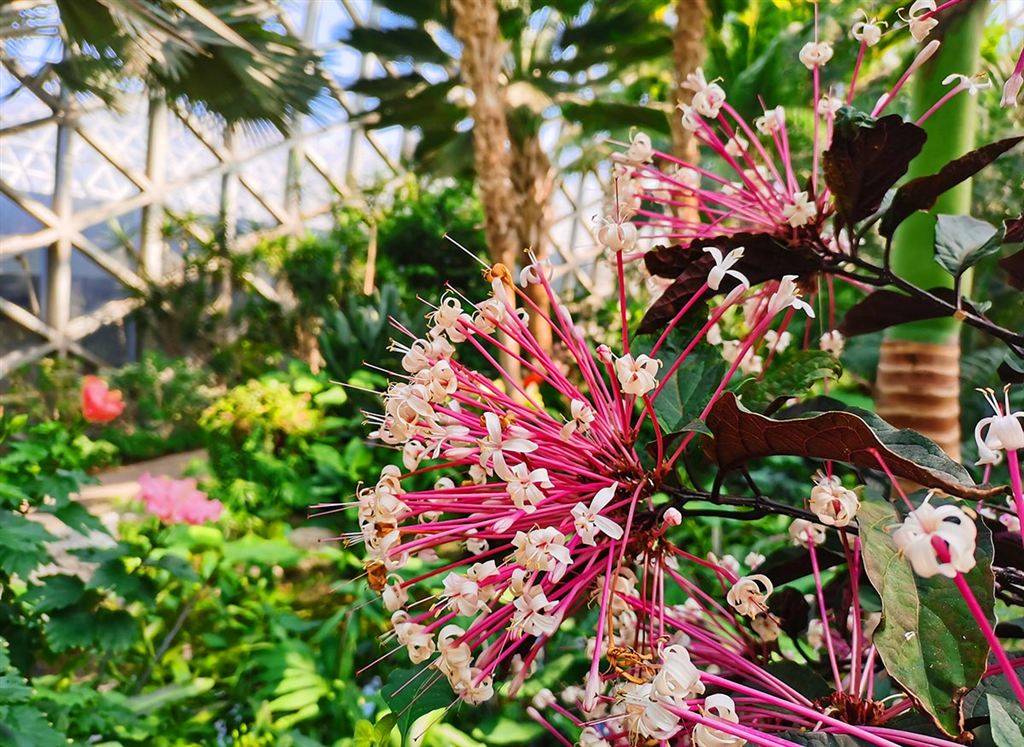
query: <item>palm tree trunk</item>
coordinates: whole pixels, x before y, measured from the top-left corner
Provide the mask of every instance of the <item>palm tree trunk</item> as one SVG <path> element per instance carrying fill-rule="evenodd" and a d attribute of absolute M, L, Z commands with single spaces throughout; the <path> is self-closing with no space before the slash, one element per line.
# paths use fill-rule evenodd
<path fill-rule="evenodd" d="M 707 0 L 677 0 L 675 10 L 677 18 L 672 37 L 675 87 L 674 96 L 676 105 L 689 105 L 692 99 L 693 92 L 681 87 L 687 76 L 701 66 L 705 57 L 705 29 L 708 18 Z M 687 162 L 696 163 L 699 156 L 698 144 L 692 133 L 683 128 L 678 111 L 673 111 L 670 118 L 673 146 L 673 155 Z"/>
<path fill-rule="evenodd" d="M 506 110 L 505 90 L 502 81 L 502 59 L 506 45 L 500 35 L 497 9 L 493 0 L 452 0 L 451 6 L 454 16 L 453 32 L 463 47 L 460 65 L 462 79 L 473 92 L 474 100 L 471 109 L 473 124 L 474 165 L 485 216 L 485 233 L 492 262 L 500 262 L 513 272 L 519 248 L 513 222 L 516 210 L 516 201 L 511 179 L 512 154 Z M 501 364 L 512 377 L 519 378 L 520 367 L 512 354 L 502 351 Z M 506 338 L 505 343 L 514 348 Z"/>
<path fill-rule="evenodd" d="M 497 10 L 493 0 L 451 0 L 454 17 L 454 34 L 463 46 L 461 61 L 461 76 L 475 96 L 471 109 L 473 121 L 474 164 L 485 215 L 486 235 L 492 261 L 505 263 L 510 269 L 514 267 L 518 247 L 513 225 L 516 202 L 511 180 L 511 153 L 504 87 L 502 81 L 502 58 L 506 45 L 500 36 Z"/>
<path fill-rule="evenodd" d="M 674 71 L 674 102 L 676 107 L 690 104 L 694 92 L 683 87 L 686 78 L 703 64 L 705 53 L 705 30 L 708 18 L 707 0 L 677 0 L 675 10 L 677 18 L 672 36 Z M 699 159 L 699 145 L 693 134 L 682 126 L 680 112 L 676 108 L 669 115 L 672 138 L 673 155 L 686 163 L 696 164 Z M 696 200 L 692 200 L 693 206 L 681 206 L 673 210 L 680 219 L 698 222 L 699 216 L 696 209 Z"/>
<path fill-rule="evenodd" d="M 895 426 L 915 429 L 935 441 L 954 459 L 960 456 L 959 390 L 960 324 L 952 317 L 905 324 L 890 328 L 882 345 L 876 385 L 877 412 Z M 913 90 L 913 112 L 917 117 L 934 104 L 948 88 L 941 83 L 949 73 L 973 74 L 977 71 L 987 2 L 976 0 L 960 12 L 952 12 L 933 33 L 938 38 L 943 36 L 943 44 L 936 56 L 918 73 Z M 914 214 L 899 228 L 893 244 L 892 266 L 896 274 L 922 287 L 952 287 L 952 279 L 934 260 L 935 214 L 964 214 L 970 211 L 971 189 L 969 181 L 942 195 L 931 212 Z M 921 155 L 912 163 L 909 178 L 937 172 L 946 163 L 973 148 L 976 118 L 975 97 L 962 93 L 924 123 L 930 136 Z M 965 277 L 964 294 L 970 291 Z"/>
<path fill-rule="evenodd" d="M 550 225 L 550 198 L 555 184 L 555 173 L 549 159 L 543 149 L 537 134 L 533 133 L 519 141 L 512 139 L 513 164 L 512 181 L 514 191 L 519 199 L 519 208 L 516 212 L 515 225 L 519 246 L 532 250 L 538 259 L 544 258 L 549 252 L 548 232 Z M 552 333 L 550 324 L 534 312 L 529 323 L 532 334 L 544 350 L 551 351 Z M 546 315 L 550 317 L 550 300 L 541 285 L 531 285 L 525 289 L 533 301 Z"/>

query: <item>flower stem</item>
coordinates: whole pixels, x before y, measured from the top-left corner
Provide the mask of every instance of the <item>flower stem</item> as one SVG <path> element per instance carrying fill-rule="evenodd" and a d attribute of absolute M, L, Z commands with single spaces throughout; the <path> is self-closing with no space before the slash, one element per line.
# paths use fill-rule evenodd
<path fill-rule="evenodd" d="M 993 652 L 1002 671 L 1019 702 L 1024 706 L 1024 686 L 1016 676 L 1013 665 L 1001 645 L 984 611 L 981 607 L 968 583 L 962 573 L 957 573 L 953 580 L 956 585 Z M 932 537 L 932 545 L 940 562 L 945 563 L 950 562 L 950 554 L 948 548 L 942 540 L 937 537 Z"/>
<path fill-rule="evenodd" d="M 963 574 L 958 573 L 954 581 L 991 648 L 1003 672 L 1020 704 L 1024 706 L 1024 688 L 1014 670 L 1013 666 L 998 639 L 984 612 L 973 593 Z"/>
<path fill-rule="evenodd" d="M 816 595 L 819 607 L 819 613 L 828 655 L 837 691 L 843 692 L 842 678 L 839 669 L 831 636 L 830 627 L 827 615 L 828 610 L 824 599 L 822 579 L 812 534 L 809 529 L 806 533 L 806 539 L 811 561 Z"/>
<path fill-rule="evenodd" d="M 1007 450 L 1007 463 L 1010 476 L 1012 492 L 1015 506 L 1017 512 L 1018 518 L 1022 525 L 1020 530 L 1022 543 L 1024 540 L 1024 487 L 1022 487 L 1022 472 L 1017 450 Z"/>

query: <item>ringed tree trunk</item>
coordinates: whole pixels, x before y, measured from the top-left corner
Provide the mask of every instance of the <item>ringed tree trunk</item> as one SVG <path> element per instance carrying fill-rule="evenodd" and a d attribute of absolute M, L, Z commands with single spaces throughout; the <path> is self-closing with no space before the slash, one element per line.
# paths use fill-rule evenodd
<path fill-rule="evenodd" d="M 485 217 L 485 230 L 491 262 L 502 262 L 510 271 L 514 270 L 519 246 L 513 223 L 517 202 L 511 179 L 512 159 L 504 85 L 502 81 L 502 60 L 506 47 L 498 26 L 498 13 L 494 0 L 450 0 L 454 18 L 453 31 L 462 46 L 460 75 L 474 95 L 471 111 L 473 122 L 474 165 Z M 518 366 L 512 355 L 502 352 L 502 364 L 511 375 L 518 378 Z"/>
<path fill-rule="evenodd" d="M 898 325 L 887 330 L 881 349 L 876 386 L 877 413 L 895 426 L 914 429 L 935 441 L 954 459 L 960 459 L 960 414 L 959 397 L 960 323 L 951 317 Z M 912 116 L 920 116 L 949 89 L 941 83 L 951 73 L 976 74 L 987 3 L 977 0 L 958 13 L 953 11 L 933 33 L 933 37 L 944 39 L 941 49 L 917 75 L 913 89 Z M 936 214 L 965 214 L 970 211 L 971 187 L 968 181 L 941 195 L 930 213 L 917 213 L 906 220 L 897 231 L 892 249 L 892 267 L 896 274 L 924 288 L 952 287 L 952 279 L 934 260 Z M 936 172 L 949 161 L 969 151 L 975 142 L 976 98 L 962 92 L 924 123 L 929 136 L 921 155 L 913 162 L 908 179 Z M 970 285 L 966 277 L 962 293 L 969 293 Z"/>
<path fill-rule="evenodd" d="M 519 202 L 515 217 L 515 227 L 519 246 L 532 251 L 539 260 L 549 255 L 550 201 L 555 182 L 555 173 L 536 133 L 531 133 L 520 140 L 513 138 L 512 143 L 513 162 L 512 183 Z M 552 344 L 552 331 L 550 325 L 536 313 L 531 313 L 529 324 L 531 331 L 543 350 L 550 351 Z M 525 289 L 528 295 L 546 315 L 550 316 L 550 302 L 541 285 L 530 285 Z"/>

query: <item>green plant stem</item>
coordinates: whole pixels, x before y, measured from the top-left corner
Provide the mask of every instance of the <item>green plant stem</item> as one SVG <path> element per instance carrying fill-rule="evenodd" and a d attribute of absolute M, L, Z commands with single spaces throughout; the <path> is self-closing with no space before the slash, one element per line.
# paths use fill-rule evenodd
<path fill-rule="evenodd" d="M 174 624 L 161 643 L 147 667 L 132 688 L 132 695 L 138 694 L 148 682 L 156 666 L 162 658 L 181 629 L 186 619 L 200 599 L 207 587 L 203 587 L 193 595 L 183 607 Z"/>
<path fill-rule="evenodd" d="M 988 3 L 983 0 L 974 0 L 960 13 L 952 12 L 944 28 L 941 49 L 917 74 L 912 90 L 912 118 L 919 117 L 949 90 L 942 82 L 949 74 L 973 75 L 979 68 L 979 55 Z M 972 183 L 968 180 L 940 196 L 931 212 L 913 214 L 897 230 L 891 249 L 891 268 L 899 277 L 922 288 L 953 287 L 953 279 L 934 259 L 935 223 L 937 214 L 967 214 L 970 209 Z M 925 122 L 923 126 L 929 136 L 922 152 L 912 163 L 908 178 L 935 173 L 949 161 L 961 156 L 973 147 L 976 127 L 976 97 L 961 92 Z M 955 318 L 946 317 L 907 323 L 888 328 L 886 338 L 940 344 L 954 340 L 961 326 Z M 970 292 L 970 277 L 965 277 L 960 291 Z"/>

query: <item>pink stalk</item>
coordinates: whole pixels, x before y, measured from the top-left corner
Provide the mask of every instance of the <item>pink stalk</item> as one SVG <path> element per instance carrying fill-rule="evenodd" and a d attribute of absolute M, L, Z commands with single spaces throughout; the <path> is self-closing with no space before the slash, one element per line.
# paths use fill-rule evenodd
<path fill-rule="evenodd" d="M 795 714 L 807 717 L 817 722 L 825 723 L 834 730 L 860 739 L 880 747 L 898 747 L 895 743 L 887 739 L 874 735 L 863 728 L 851 725 L 809 708 L 792 703 L 721 677 L 706 673 L 701 673 L 701 679 L 706 682 L 727 689 L 746 694 L 763 702 L 768 703 Z"/>
<path fill-rule="evenodd" d="M 712 326 L 719 321 L 731 305 L 724 304 L 717 309 L 685 348 L 663 374 L 658 385 L 650 396 L 651 403 L 655 401 L 665 386 L 667 382 L 683 363 L 687 357 L 705 336 Z M 648 412 L 642 411 L 634 433 L 638 433 Z"/>
<path fill-rule="evenodd" d="M 894 739 L 899 739 L 902 743 L 910 745 L 919 745 L 922 747 L 960 747 L 960 743 L 940 738 L 917 734 L 912 735 L 907 732 L 899 730 L 876 726 L 865 726 L 864 728 L 869 731 L 884 736 L 890 736 Z"/>
<path fill-rule="evenodd" d="M 1020 704 L 1024 707 L 1024 687 L 1015 673 L 1014 668 L 993 629 L 985 613 L 982 609 L 967 581 L 961 573 L 957 573 L 954 580 L 971 613 L 989 644 L 1003 673 L 1011 687 Z M 943 563 L 950 563 L 950 555 L 944 542 L 939 537 L 932 537 L 931 541 L 939 560 Z"/>
<path fill-rule="evenodd" d="M 772 172 L 776 179 L 781 182 L 782 178 L 773 158 L 768 153 L 761 143 L 757 134 L 751 129 L 749 125 L 735 109 L 727 102 L 723 106 L 723 108 L 742 130 L 752 145 L 758 152 L 764 162 Z"/>
<path fill-rule="evenodd" d="M 529 706 L 526 710 L 528 715 L 544 727 L 546 731 L 550 734 L 560 743 L 566 747 L 573 747 L 573 744 L 567 739 L 556 729 L 533 707 Z"/>
<path fill-rule="evenodd" d="M 652 349 L 650 355 L 654 357 L 672 330 L 692 307 L 698 301 L 702 298 L 708 287 L 705 281 L 701 286 L 673 318 L 659 337 Z"/>
<path fill-rule="evenodd" d="M 1001 672 L 1001 668 L 998 664 L 989 667 L 983 674 L 983 677 L 991 676 Z M 1019 657 L 1009 660 L 1014 669 L 1020 668 L 1024 668 L 1024 657 Z"/>
<path fill-rule="evenodd" d="M 616 253 L 616 264 L 618 277 L 620 314 L 622 329 L 622 349 L 623 354 L 629 354 L 629 335 L 628 314 L 626 296 L 626 285 L 624 275 L 624 266 L 622 252 L 620 251 Z"/>
<path fill-rule="evenodd" d="M 1024 487 L 1022 487 L 1022 476 L 1020 463 L 1017 450 L 1007 450 L 1006 452 L 1008 469 L 1010 474 L 1011 486 L 1015 507 L 1017 512 L 1018 518 L 1021 523 L 1021 539 L 1024 543 Z"/>
<path fill-rule="evenodd" d="M 734 361 L 699 416 L 701 420 L 705 419 L 722 392 L 726 387 L 753 343 L 761 337 L 771 322 L 771 317 L 765 317 L 748 336 L 746 341 L 739 351 Z M 682 454 L 696 433 L 691 431 L 682 440 L 668 461 L 667 466 L 670 469 Z"/>
<path fill-rule="evenodd" d="M 848 560 L 848 567 L 850 571 L 852 605 L 854 620 L 854 624 L 852 632 L 852 645 L 853 653 L 851 658 L 852 666 L 850 677 L 850 694 L 857 694 L 859 685 L 858 669 L 861 659 L 861 648 L 863 641 L 863 635 L 859 597 L 860 563 L 860 537 L 854 537 L 854 545 L 851 558 L 848 535 L 845 530 L 840 530 L 841 537 Z"/>
<path fill-rule="evenodd" d="M 894 86 L 879 101 L 871 113 L 872 116 L 878 116 L 894 99 L 897 94 L 903 87 L 912 75 L 929 59 L 936 53 L 941 43 L 937 40 L 933 40 L 926 45 L 908 67 L 904 73 Z"/>
<path fill-rule="evenodd" d="M 812 186 L 812 194 L 817 195 L 819 151 L 819 140 L 820 118 L 818 112 L 818 106 L 820 95 L 820 70 L 816 64 L 812 70 L 813 84 L 813 97 L 811 107 L 811 111 L 813 119 L 812 164 L 811 178 Z M 818 42 L 819 7 L 815 2 L 814 7 L 814 42 Z"/>
<path fill-rule="evenodd" d="M 904 491 L 898 480 L 893 474 L 888 466 L 876 449 L 872 448 L 870 452 L 875 458 L 880 465 L 895 489 L 902 499 L 909 510 L 913 511 L 915 508 Z"/>
<path fill-rule="evenodd" d="M 702 724 L 716 730 L 744 739 L 750 743 L 767 747 L 789 747 L 798 744 L 790 741 L 768 735 L 722 719 L 711 718 L 700 714 L 695 710 L 671 707 L 666 707 L 670 712 L 684 720 Z"/>
<path fill-rule="evenodd" d="M 871 698 L 873 693 L 874 669 L 874 661 L 877 651 L 873 644 L 869 648 L 867 656 L 864 663 L 864 669 L 862 674 L 860 686 L 858 691 L 861 697 Z"/>
<path fill-rule="evenodd" d="M 917 120 L 915 124 L 920 126 L 945 105 L 949 101 L 958 94 L 965 90 L 965 86 L 957 85 L 945 94 Z"/>
<path fill-rule="evenodd" d="M 863 62 L 867 48 L 866 42 L 862 41 L 860 47 L 849 85 L 846 101 L 847 105 L 852 103 L 855 93 L 855 89 L 858 78 Z"/>
<path fill-rule="evenodd" d="M 815 591 L 828 655 L 837 692 L 843 691 L 842 678 L 836 658 L 830 630 L 830 626 L 827 614 L 828 612 L 824 599 L 822 579 L 812 534 L 809 529 L 805 535 L 810 556 L 815 586 Z"/>
<path fill-rule="evenodd" d="M 607 615 L 607 608 L 610 603 L 610 595 L 612 587 L 612 565 L 616 543 L 612 542 L 609 546 L 606 568 L 600 606 L 595 634 L 595 649 L 587 679 L 583 706 L 585 711 L 593 710 L 600 680 L 599 673 L 599 666 L 603 648 L 604 634 L 604 626 Z"/>
<path fill-rule="evenodd" d="M 964 0 L 948 0 L 941 4 L 933 10 L 925 13 L 920 16 L 923 19 L 928 19 L 944 11 L 945 10 L 961 3 Z"/>

